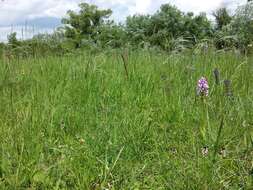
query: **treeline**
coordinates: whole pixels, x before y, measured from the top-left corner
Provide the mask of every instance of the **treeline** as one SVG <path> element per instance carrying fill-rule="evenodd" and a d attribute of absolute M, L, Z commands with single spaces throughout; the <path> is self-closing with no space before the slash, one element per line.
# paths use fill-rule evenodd
<path fill-rule="evenodd" d="M 108 48 L 153 48 L 166 51 L 180 52 L 195 49 L 204 50 L 211 48 L 218 50 L 228 50 L 235 49 L 245 53 L 249 52 L 252 48 L 253 38 L 253 3 L 249 2 L 243 6 L 239 7 L 232 15 L 226 8 L 221 8 L 213 12 L 215 23 L 209 19 L 205 13 L 194 15 L 192 12 L 184 13 L 174 6 L 167 4 L 162 5 L 158 11 L 151 15 L 137 15 L 129 16 L 124 24 L 118 24 L 109 19 L 112 13 L 111 9 L 105 10 L 100 9 L 95 5 L 84 3 L 79 4 L 80 10 L 77 12 L 71 10 L 67 12 L 67 16 L 61 20 L 63 25 L 54 33 L 49 35 L 42 34 L 34 36 L 32 39 L 22 41 L 18 40 L 15 33 L 9 35 L 7 44 L 0 44 L 0 52 L 7 52 L 15 56 L 30 56 L 50 54 L 59 54 L 70 53 L 78 49 L 93 49 L 98 50 Z"/>

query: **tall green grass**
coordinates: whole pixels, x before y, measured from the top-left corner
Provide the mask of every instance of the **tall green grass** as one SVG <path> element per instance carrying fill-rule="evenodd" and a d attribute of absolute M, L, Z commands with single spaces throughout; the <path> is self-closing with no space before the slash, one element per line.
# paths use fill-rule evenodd
<path fill-rule="evenodd" d="M 169 55 L 147 51 L 129 52 L 125 57 L 125 68 L 119 51 L 95 54 L 84 53 L 73 56 L 39 58 L 0 63 L 0 148 L 1 152 L 0 163 L 0 189 L 159 189 L 253 189 L 253 59 L 228 53 L 210 53 L 198 55 L 191 54 Z M 210 87 L 210 96 L 204 99 L 196 96 L 196 88 L 197 80 L 204 75 L 208 80 Z M 233 96 L 228 97 L 224 93 L 223 79 L 232 80 L 232 90 Z M 221 81 L 220 85 L 216 85 L 213 73 L 214 68 L 219 68 Z"/>

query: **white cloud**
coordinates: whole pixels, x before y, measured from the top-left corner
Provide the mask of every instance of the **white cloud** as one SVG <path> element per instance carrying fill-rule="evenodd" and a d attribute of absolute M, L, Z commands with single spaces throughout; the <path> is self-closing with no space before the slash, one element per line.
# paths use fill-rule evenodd
<path fill-rule="evenodd" d="M 43 17 L 61 17 L 65 14 L 68 9 L 73 9 L 77 8 L 77 6 L 78 0 L 5 0 L 1 2 L 0 3 L 0 21 L 1 25 L 7 25 L 34 18 Z"/>
<path fill-rule="evenodd" d="M 224 0 L 212 0 L 208 1 L 198 0 L 193 0 L 189 1 L 185 0 L 176 1 L 178 0 L 173 0 L 174 3 L 184 11 L 188 11 L 199 12 L 203 11 L 208 12 L 212 9 L 215 9 L 220 6 L 223 1 Z"/>
<path fill-rule="evenodd" d="M 191 11 L 197 13 L 204 11 L 209 12 L 215 9 L 220 6 L 224 3 L 230 2 L 239 3 L 245 2 L 248 0 L 85 0 L 22 0 L 4 0 L 0 2 L 0 25 L 8 25 L 22 21 L 34 18 L 43 17 L 56 17 L 60 18 L 64 16 L 67 10 L 72 9 L 76 10 L 79 2 L 84 1 L 89 3 L 93 3 L 103 8 L 109 8 L 113 9 L 114 13 L 113 17 L 117 20 L 123 20 L 127 15 L 137 13 L 144 13 L 153 12 L 159 9 L 160 5 L 165 3 L 169 3 L 174 4 L 182 10 L 185 11 Z"/>
<path fill-rule="evenodd" d="M 143 2 L 145 1 L 141 0 L 136 0 L 136 12 L 142 13 L 146 13 L 150 7 L 152 3 L 151 4 L 151 0 L 146 0 L 144 4 Z"/>

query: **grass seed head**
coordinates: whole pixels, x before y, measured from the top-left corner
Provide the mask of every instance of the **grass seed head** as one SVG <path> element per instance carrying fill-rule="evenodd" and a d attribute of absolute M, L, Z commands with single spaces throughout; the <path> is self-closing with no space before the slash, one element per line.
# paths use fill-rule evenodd
<path fill-rule="evenodd" d="M 224 84 L 225 94 L 227 96 L 232 96 L 233 95 L 232 92 L 232 87 L 231 82 L 232 84 L 231 80 L 224 80 Z"/>
<path fill-rule="evenodd" d="M 216 67 L 213 72 L 215 77 L 215 81 L 218 86 L 220 83 L 220 74 L 218 69 Z"/>

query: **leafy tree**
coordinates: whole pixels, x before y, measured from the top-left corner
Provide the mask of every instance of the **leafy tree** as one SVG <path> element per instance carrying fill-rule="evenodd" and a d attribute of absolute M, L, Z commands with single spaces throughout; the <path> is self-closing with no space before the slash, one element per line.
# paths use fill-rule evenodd
<path fill-rule="evenodd" d="M 148 41 L 148 39 L 153 33 L 153 29 L 151 21 L 151 16 L 149 15 L 135 15 L 127 17 L 126 24 L 126 30 L 128 38 L 131 39 L 131 42 L 133 45 L 142 44 Z"/>
<path fill-rule="evenodd" d="M 161 6 L 160 10 L 153 15 L 135 15 L 127 18 L 126 25 L 126 29 L 128 36 L 131 40 L 133 44 L 139 44 L 143 45 L 149 43 L 150 45 L 162 47 L 164 49 L 166 49 L 168 44 L 170 40 L 181 36 L 183 29 L 183 13 L 178 9 L 176 7 L 169 4 L 166 4 Z"/>
<path fill-rule="evenodd" d="M 216 31 L 214 40 L 215 42 L 216 48 L 221 49 L 225 48 L 226 49 L 238 48 L 244 52 L 247 50 L 248 45 L 252 43 L 253 39 L 253 5 L 252 3 L 248 3 L 245 5 L 241 6 L 236 10 L 235 14 L 229 24 L 223 26 L 220 30 Z"/>
<path fill-rule="evenodd" d="M 158 46 L 164 49 L 170 50 L 176 48 L 177 45 L 181 47 L 178 49 L 184 49 L 182 44 L 187 44 L 188 47 L 190 44 L 194 44 L 200 39 L 207 38 L 211 36 L 213 32 L 211 24 L 204 13 L 196 16 L 192 13 L 188 13 L 186 14 L 182 12 L 174 6 L 172 6 L 169 4 L 165 4 L 153 15 L 136 15 L 127 18 L 126 27 L 127 33 L 133 44 L 148 43 L 154 46 Z"/>
<path fill-rule="evenodd" d="M 208 19 L 205 13 L 202 13 L 196 16 L 195 17 L 193 13 L 187 13 L 184 17 L 184 37 L 191 40 L 193 43 L 197 43 L 197 41 L 208 38 L 212 37 L 213 33 L 213 29 L 212 28 L 211 23 Z"/>
<path fill-rule="evenodd" d="M 62 23 L 65 24 L 65 36 L 68 38 L 72 39 L 76 45 L 76 47 L 80 47 L 81 41 L 82 39 L 87 38 L 94 38 L 97 34 L 97 28 L 106 22 L 104 21 L 109 18 L 112 12 L 110 9 L 106 10 L 101 10 L 95 5 L 90 5 L 86 3 L 80 3 L 79 6 L 80 9 L 79 12 L 75 12 L 71 10 L 70 9 L 67 13 L 68 17 L 62 19 Z"/>
<path fill-rule="evenodd" d="M 158 33 L 163 33 L 165 38 L 167 38 L 169 39 L 173 37 L 178 37 L 182 34 L 183 28 L 183 13 L 178 9 L 174 6 L 172 6 L 169 4 L 166 4 L 162 5 L 159 11 L 152 16 L 153 33 L 160 34 Z"/>
<path fill-rule="evenodd" d="M 239 46 L 241 47 L 239 48 L 246 48 L 248 45 L 249 44 L 253 42 L 253 3 L 251 2 L 245 5 L 240 7 L 237 9 L 235 17 L 231 23 L 231 32 L 233 35 L 237 35 L 240 40 Z"/>
<path fill-rule="evenodd" d="M 126 32 L 123 26 L 121 25 L 117 25 L 113 23 L 109 23 L 107 24 L 101 25 L 98 29 L 98 34 L 95 39 L 96 42 L 100 44 L 101 47 L 108 47 L 115 48 L 119 48 L 125 45 L 127 40 L 127 37 Z"/>
<path fill-rule="evenodd" d="M 215 18 L 216 23 L 217 25 L 217 29 L 220 30 L 225 26 L 226 26 L 231 22 L 232 18 L 232 17 L 229 13 L 227 9 L 228 8 L 222 7 L 224 8 L 221 8 L 217 10 L 213 13 L 213 15 Z"/>
<path fill-rule="evenodd" d="M 15 32 L 13 33 L 12 33 L 7 36 L 8 40 L 8 45 L 12 48 L 17 48 L 20 44 L 19 40 L 17 38 L 17 33 Z"/>

